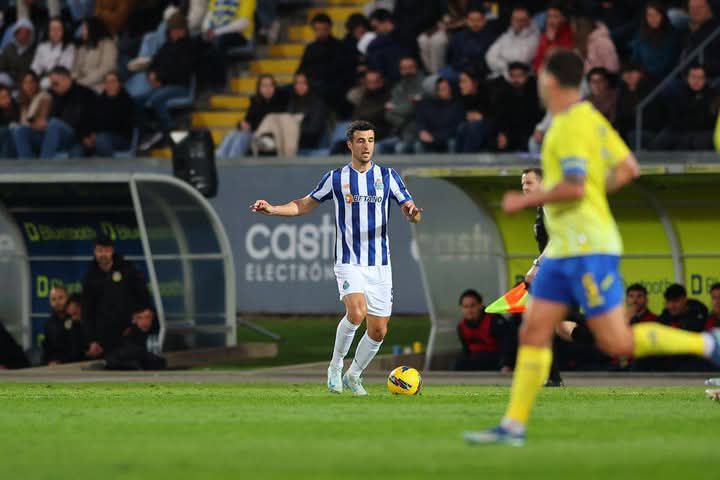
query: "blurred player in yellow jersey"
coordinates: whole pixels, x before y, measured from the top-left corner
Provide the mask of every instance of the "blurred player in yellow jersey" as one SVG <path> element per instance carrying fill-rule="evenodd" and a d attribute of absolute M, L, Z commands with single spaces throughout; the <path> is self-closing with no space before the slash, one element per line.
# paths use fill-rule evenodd
<path fill-rule="evenodd" d="M 543 190 L 524 195 L 519 192 L 508 192 L 503 201 L 503 209 L 510 214 L 543 204 L 550 239 L 543 264 L 534 280 L 532 298 L 525 312 L 520 332 L 519 346 L 509 406 L 499 427 L 486 431 L 465 433 L 466 441 L 473 444 L 501 443 L 519 446 L 524 444 L 526 427 L 532 406 L 548 374 L 552 360 L 551 344 L 555 327 L 566 317 L 571 306 L 579 305 L 588 317 L 587 325 L 593 333 L 597 346 L 610 355 L 637 358 L 652 355 L 670 355 L 691 354 L 705 357 L 720 365 L 720 330 L 709 333 L 692 333 L 649 322 L 629 326 L 624 315 L 623 284 L 619 269 L 622 241 L 606 197 L 631 182 L 640 174 L 636 159 L 607 120 L 588 102 L 582 101 L 579 89 L 583 76 L 583 61 L 574 52 L 557 50 L 546 59 L 539 76 L 540 96 L 554 119 L 542 146 Z"/>

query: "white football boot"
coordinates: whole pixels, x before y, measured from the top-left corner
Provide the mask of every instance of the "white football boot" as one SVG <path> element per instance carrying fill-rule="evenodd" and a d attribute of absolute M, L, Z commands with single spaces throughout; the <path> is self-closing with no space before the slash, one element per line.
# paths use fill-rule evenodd
<path fill-rule="evenodd" d="M 343 390 L 342 369 L 331 366 L 328 368 L 327 385 L 329 392 L 337 394 L 341 394 Z"/>
<path fill-rule="evenodd" d="M 342 378 L 342 380 L 344 387 L 350 390 L 354 396 L 367 396 L 368 394 L 364 388 L 362 384 L 362 379 L 359 375 L 358 377 L 351 376 L 346 373 Z"/>

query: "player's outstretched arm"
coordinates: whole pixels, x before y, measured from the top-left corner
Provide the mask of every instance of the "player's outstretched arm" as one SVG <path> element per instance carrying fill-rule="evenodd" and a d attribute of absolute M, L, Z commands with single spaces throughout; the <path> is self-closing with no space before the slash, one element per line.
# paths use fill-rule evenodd
<path fill-rule="evenodd" d="M 402 205 L 402 209 L 403 213 L 410 223 L 418 224 L 421 221 L 423 209 L 416 206 L 413 201 L 409 201 Z"/>
<path fill-rule="evenodd" d="M 634 155 L 630 154 L 626 159 L 622 161 L 611 171 L 606 183 L 606 191 L 609 193 L 614 193 L 631 182 L 640 175 L 638 163 Z"/>
<path fill-rule="evenodd" d="M 282 205 L 275 206 L 264 200 L 258 200 L 250 206 L 250 210 L 255 213 L 259 213 L 270 216 L 284 216 L 289 217 L 306 215 L 314 210 L 320 203 L 308 196 Z"/>
<path fill-rule="evenodd" d="M 517 191 L 507 192 L 504 197 L 502 205 L 505 212 L 510 214 L 515 213 L 527 208 L 556 203 L 569 202 L 579 200 L 585 195 L 585 175 L 570 174 L 565 176 L 565 178 L 551 189 L 547 191 L 538 191 L 527 194 Z"/>

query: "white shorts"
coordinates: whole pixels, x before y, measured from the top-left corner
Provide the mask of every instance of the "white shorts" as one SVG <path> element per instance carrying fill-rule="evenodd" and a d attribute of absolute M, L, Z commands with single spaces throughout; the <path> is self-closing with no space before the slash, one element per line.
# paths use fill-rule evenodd
<path fill-rule="evenodd" d="M 391 316 L 393 299 L 392 284 L 392 271 L 390 266 L 361 266 L 345 264 L 334 267 L 341 302 L 346 295 L 354 293 L 360 293 L 365 294 L 368 314 L 385 318 Z"/>

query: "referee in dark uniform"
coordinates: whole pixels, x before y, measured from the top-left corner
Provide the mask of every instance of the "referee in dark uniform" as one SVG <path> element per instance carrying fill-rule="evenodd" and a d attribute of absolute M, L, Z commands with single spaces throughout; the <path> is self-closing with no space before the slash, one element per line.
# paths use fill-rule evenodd
<path fill-rule="evenodd" d="M 544 222 L 544 211 L 542 206 L 538 206 L 534 226 L 534 234 L 540 255 L 534 260 L 531 269 L 527 272 L 525 280 L 529 286 L 533 281 L 543 258 L 546 247 L 549 239 Z M 527 194 L 541 188 L 543 173 L 541 168 L 528 168 L 523 171 L 521 180 L 523 192 Z M 564 385 L 560 373 L 557 363 L 557 356 L 554 352 L 550 374 L 546 384 L 549 387 L 559 387 Z"/>

